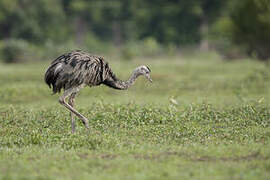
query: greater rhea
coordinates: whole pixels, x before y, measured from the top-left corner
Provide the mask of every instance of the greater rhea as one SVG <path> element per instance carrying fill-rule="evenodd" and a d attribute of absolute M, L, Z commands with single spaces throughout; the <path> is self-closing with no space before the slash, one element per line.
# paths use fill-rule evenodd
<path fill-rule="evenodd" d="M 86 128 L 89 128 L 89 123 L 87 118 L 74 109 L 74 100 L 76 96 L 80 89 L 86 86 L 97 86 L 103 84 L 115 89 L 121 90 L 125 90 L 135 83 L 135 80 L 141 75 L 145 76 L 151 83 L 152 81 L 150 74 L 151 70 L 147 66 L 143 65 L 136 68 L 135 69 L 128 80 L 126 81 L 119 80 L 112 71 L 108 64 L 103 57 L 92 55 L 87 53 L 80 50 L 76 50 L 62 55 L 55 59 L 48 68 L 45 74 L 45 81 L 52 90 L 54 94 L 56 93 L 60 93 L 63 88 L 64 92 L 63 95 L 59 97 L 59 103 L 65 107 L 70 111 L 72 132 L 73 134 L 75 131 L 75 123 L 74 114 L 81 119 L 84 124 Z M 69 97 L 68 103 L 65 101 Z"/>

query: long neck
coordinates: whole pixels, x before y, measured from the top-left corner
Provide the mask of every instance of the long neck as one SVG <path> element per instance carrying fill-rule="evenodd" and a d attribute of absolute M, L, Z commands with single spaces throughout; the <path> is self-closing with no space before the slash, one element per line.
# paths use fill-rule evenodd
<path fill-rule="evenodd" d="M 103 84 L 104 84 L 112 88 L 120 90 L 125 90 L 127 89 L 135 83 L 135 81 L 138 77 L 139 76 L 137 72 L 135 70 L 131 75 L 129 79 L 126 81 L 119 80 L 119 79 L 115 77 L 108 80 L 105 80 Z"/>

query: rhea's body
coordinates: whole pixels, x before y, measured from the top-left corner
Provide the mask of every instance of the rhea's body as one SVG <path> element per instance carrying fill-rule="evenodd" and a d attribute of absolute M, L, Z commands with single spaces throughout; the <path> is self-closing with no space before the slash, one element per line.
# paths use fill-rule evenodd
<path fill-rule="evenodd" d="M 45 81 L 53 91 L 53 93 L 60 93 L 63 88 L 64 92 L 63 95 L 59 98 L 59 102 L 64 106 L 71 111 L 72 127 L 72 132 L 75 132 L 75 127 L 73 114 L 77 115 L 83 122 L 87 128 L 88 126 L 88 120 L 82 115 L 73 108 L 74 104 L 74 99 L 79 90 L 85 86 L 97 86 L 103 84 L 115 89 L 121 90 L 125 90 L 135 83 L 136 78 L 137 78 L 141 75 L 145 76 L 148 80 L 152 82 L 150 75 L 150 69 L 146 66 L 140 66 L 135 69 L 132 73 L 129 79 L 126 81 L 119 80 L 112 71 L 108 64 L 103 57 L 92 55 L 82 51 L 76 50 L 62 55 L 55 59 L 51 64 L 47 70 L 45 74 Z M 69 101 L 67 104 L 64 100 L 69 96 Z"/>
<path fill-rule="evenodd" d="M 45 75 L 45 80 L 48 85 L 53 87 L 53 93 L 59 93 L 62 89 L 66 90 L 71 88 L 85 85 L 92 86 L 96 86 L 102 84 L 104 84 L 116 89 L 127 89 L 127 84 L 123 81 L 117 79 L 108 64 L 104 59 L 104 58 L 99 56 L 91 55 L 82 51 L 73 51 L 60 56 L 52 62 Z"/>

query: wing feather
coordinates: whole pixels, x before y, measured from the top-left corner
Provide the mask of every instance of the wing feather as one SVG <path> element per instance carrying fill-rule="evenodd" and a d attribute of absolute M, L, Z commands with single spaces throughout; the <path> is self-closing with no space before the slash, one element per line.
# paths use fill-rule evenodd
<path fill-rule="evenodd" d="M 85 84 L 90 86 L 94 86 L 99 85 L 105 81 L 109 76 L 115 77 L 104 58 L 102 57 L 89 54 L 82 51 L 74 51 L 67 53 L 60 56 L 54 60 L 52 62 L 45 74 L 45 82 L 53 89 L 53 93 L 60 93 L 62 89 L 66 90 L 67 89 L 79 86 L 82 84 Z"/>

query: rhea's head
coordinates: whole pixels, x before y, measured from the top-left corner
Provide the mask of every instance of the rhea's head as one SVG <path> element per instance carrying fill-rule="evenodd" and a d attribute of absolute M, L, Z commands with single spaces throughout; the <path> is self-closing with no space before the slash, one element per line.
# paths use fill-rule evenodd
<path fill-rule="evenodd" d="M 135 69 L 135 71 L 138 76 L 141 75 L 145 76 L 147 80 L 148 79 L 151 83 L 152 81 L 152 80 L 150 76 L 151 71 L 149 67 L 144 65 L 140 66 Z"/>

